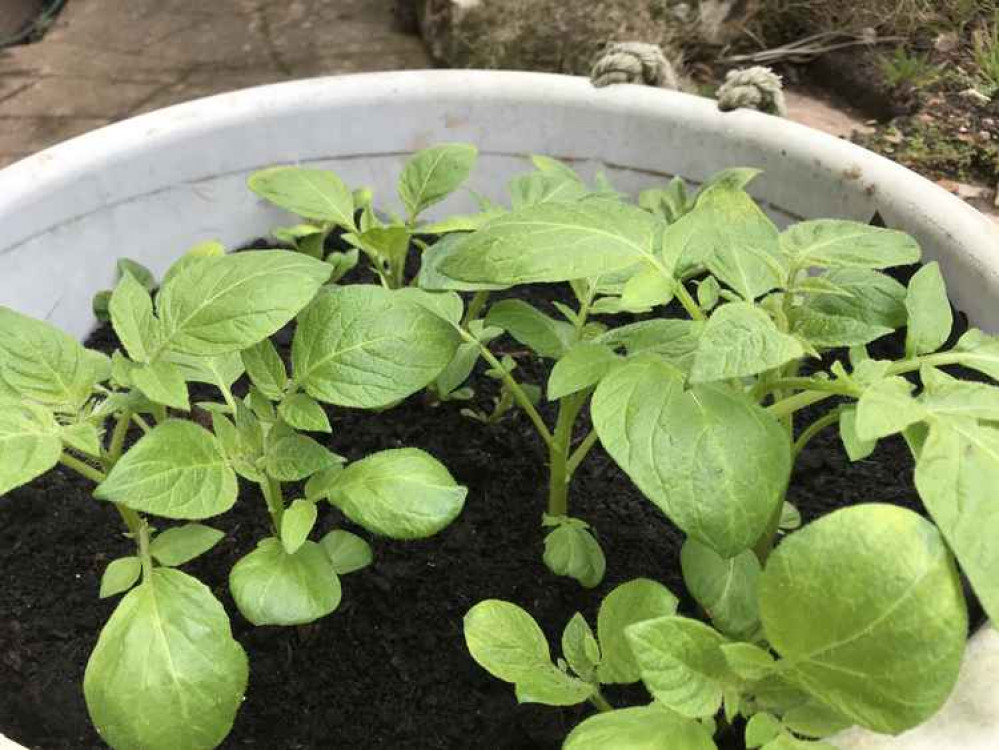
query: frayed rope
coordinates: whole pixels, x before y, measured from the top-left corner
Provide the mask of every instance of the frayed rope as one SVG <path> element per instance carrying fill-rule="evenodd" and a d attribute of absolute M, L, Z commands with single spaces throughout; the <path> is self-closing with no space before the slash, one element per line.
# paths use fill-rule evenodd
<path fill-rule="evenodd" d="M 621 83 L 635 83 L 675 90 L 679 89 L 679 81 L 675 70 L 658 45 L 636 42 L 610 43 L 593 66 L 590 77 L 594 86 L 601 87 Z"/>

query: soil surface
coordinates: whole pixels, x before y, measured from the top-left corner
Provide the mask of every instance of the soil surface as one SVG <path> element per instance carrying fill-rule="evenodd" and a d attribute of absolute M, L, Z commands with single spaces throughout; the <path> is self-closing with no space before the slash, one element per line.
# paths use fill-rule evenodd
<path fill-rule="evenodd" d="M 419 393 L 392 410 L 377 413 L 331 408 L 330 448 L 354 460 L 381 449 L 419 446 L 441 460 L 469 491 L 465 510 L 452 526 L 426 541 L 400 542 L 372 538 L 324 503 L 315 536 L 342 525 L 370 539 L 376 556 L 373 566 L 344 578 L 344 598 L 338 611 L 314 624 L 295 628 L 253 627 L 240 616 L 227 589 L 227 572 L 268 533 L 266 505 L 254 486 L 244 483 L 235 509 L 208 522 L 227 533 L 220 545 L 184 568 L 210 586 L 230 614 L 235 636 L 248 651 L 251 671 L 246 701 L 223 748 L 465 750 L 472 745 L 495 750 L 557 750 L 563 737 L 592 709 L 517 705 L 512 687 L 489 676 L 468 656 L 460 629 L 464 613 L 485 597 L 507 599 L 527 608 L 545 628 L 556 655 L 562 627 L 577 610 L 595 626 L 598 603 L 614 586 L 642 575 L 662 582 L 681 598 L 680 613 L 697 617 L 697 607 L 685 593 L 678 565 L 682 534 L 642 495 L 598 446 L 580 467 L 571 489 L 571 513 L 594 525 L 607 558 L 607 576 L 596 590 L 586 591 L 573 581 L 551 575 L 543 566 L 541 516 L 546 500 L 546 471 L 541 440 L 519 410 L 490 427 L 461 416 L 462 401 L 433 406 Z M 113 507 L 90 497 L 91 484 L 60 467 L 27 487 L 11 492 L 0 505 L 0 686 L 0 726 L 13 740 L 43 750 L 86 750 L 104 747 L 89 723 L 81 686 L 87 658 L 117 601 L 97 599 L 100 576 L 109 559 L 132 552 Z M 833 428 L 813 440 L 797 462 L 788 496 L 807 521 L 854 502 L 886 502 L 921 510 L 912 482 L 912 459 L 902 439 L 883 440 L 869 460 L 850 463 Z M 520 377 L 540 384 L 547 379 L 547 365 L 532 360 L 506 337 L 493 344 L 518 357 Z M 556 315 L 549 301 L 564 298 L 563 287 L 539 286 L 518 293 Z M 605 691 L 615 706 L 636 705 L 649 700 L 640 685 Z M 486 409 L 496 385 L 479 373 L 472 377 L 478 404 Z M 904 344 L 898 336 L 872 346 L 876 356 L 900 355 Z M 116 344 L 107 326 L 94 333 L 89 345 L 108 351 Z M 718 741 L 723 750 L 743 749 L 740 731 Z M 821 405 L 798 421 L 805 424 L 824 410 Z M 554 411 L 543 404 L 544 416 L 554 423 Z"/>

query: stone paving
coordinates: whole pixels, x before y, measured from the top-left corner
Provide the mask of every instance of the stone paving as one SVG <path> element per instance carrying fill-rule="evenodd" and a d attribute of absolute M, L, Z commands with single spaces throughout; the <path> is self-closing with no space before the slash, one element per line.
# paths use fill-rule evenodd
<path fill-rule="evenodd" d="M 240 88 L 296 78 L 365 71 L 433 67 L 420 39 L 396 29 L 392 15 L 392 0 L 70 0 L 42 42 L 0 50 L 0 167 L 70 137 L 119 120 L 178 102 Z"/>

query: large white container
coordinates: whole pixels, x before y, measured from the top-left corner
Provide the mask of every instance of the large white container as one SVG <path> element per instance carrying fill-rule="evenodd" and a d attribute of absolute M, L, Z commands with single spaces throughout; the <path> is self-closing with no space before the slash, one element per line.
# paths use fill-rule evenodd
<path fill-rule="evenodd" d="M 0 304 L 50 321 L 82 338 L 92 328 L 91 295 L 111 284 L 115 257 L 129 256 L 160 272 L 191 244 L 211 238 L 233 246 L 264 234 L 288 216 L 262 203 L 244 187 L 248 174 L 280 162 L 334 168 L 349 184 L 373 186 L 379 205 L 394 204 L 394 181 L 407 154 L 437 142 L 459 141 L 477 144 L 481 157 L 470 186 L 492 198 L 501 198 L 507 178 L 527 168 L 525 156 L 539 153 L 573 161 L 584 173 L 602 169 L 619 189 L 636 190 L 678 175 L 696 184 L 726 166 L 755 166 L 766 171 L 751 188 L 779 223 L 820 216 L 868 220 L 877 209 L 889 226 L 909 232 L 919 240 L 928 259 L 939 259 L 954 301 L 980 328 L 999 330 L 999 233 L 985 217 L 933 184 L 898 165 L 855 146 L 803 126 L 750 111 L 721 114 L 710 100 L 633 85 L 594 90 L 585 79 L 540 74 L 466 71 L 416 71 L 315 79 L 249 89 L 172 107 L 107 127 L 23 160 L 0 173 Z M 948 706 L 929 724 L 900 738 L 884 738 L 857 731 L 838 738 L 841 748 L 955 749 L 999 748 L 999 636 L 990 627 L 974 637 L 961 684 Z M 471 199 L 456 197 L 443 204 L 438 213 L 471 207 Z"/>

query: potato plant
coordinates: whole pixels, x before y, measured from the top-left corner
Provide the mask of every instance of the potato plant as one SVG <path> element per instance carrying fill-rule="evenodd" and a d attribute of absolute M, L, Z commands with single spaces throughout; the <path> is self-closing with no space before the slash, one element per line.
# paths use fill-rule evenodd
<path fill-rule="evenodd" d="M 220 245 L 206 242 L 177 260 L 157 286 L 152 274 L 134 262 L 120 263 L 121 277 L 113 291 L 97 300 L 96 307 L 105 310 L 123 348 L 107 358 L 46 323 L 0 307 L 0 496 L 61 464 L 95 483 L 94 497 L 115 507 L 135 547 L 133 554 L 111 561 L 101 578 L 101 597 L 125 594 L 103 629 L 86 668 L 83 690 L 96 731 L 116 750 L 193 750 L 216 747 L 229 732 L 247 686 L 249 666 L 222 606 L 207 587 L 178 568 L 218 544 L 224 534 L 200 522 L 229 511 L 250 484 L 258 485 L 270 520 L 270 533 L 232 567 L 228 585 L 241 614 L 254 625 L 292 625 L 312 622 L 336 610 L 341 598 L 340 577 L 371 563 L 371 549 L 363 539 L 342 528 L 313 541 L 318 502 L 328 501 L 370 533 L 398 539 L 423 538 L 445 528 L 462 510 L 466 492 L 431 455 L 413 448 L 385 450 L 348 464 L 308 434 L 331 432 L 324 405 L 380 410 L 426 387 L 452 359 L 461 340 L 454 324 L 463 314 L 458 296 L 364 285 L 328 286 L 336 265 L 283 249 L 226 255 Z M 268 337 L 296 320 L 289 370 Z M 220 400 L 190 403 L 189 384 L 210 384 Z M 233 386 L 246 372 L 250 385 L 245 397 L 235 396 Z M 142 434 L 129 446 L 129 429 Z"/>
<path fill-rule="evenodd" d="M 557 352 L 548 391 L 574 414 L 588 395 L 594 432 L 583 443 L 597 440 L 637 486 L 687 537 L 680 560 L 686 586 L 710 623 L 677 614 L 674 594 L 653 581 L 632 581 L 614 590 L 601 606 L 595 635 L 580 614 L 565 627 L 561 659 L 553 663 L 544 634 L 528 613 L 510 602 L 488 600 L 473 607 L 464 621 L 470 654 L 491 674 L 514 685 L 518 700 L 564 706 L 589 701 L 599 710 L 566 738 L 565 748 L 714 748 L 714 733 L 745 717 L 747 747 L 774 750 L 825 746 L 820 740 L 853 723 L 893 735 L 926 721 L 944 702 L 956 681 L 969 625 L 958 565 L 991 618 L 999 617 L 999 554 L 990 543 L 999 530 L 988 493 L 999 476 L 999 388 L 958 378 L 942 369 L 954 364 L 999 378 L 999 340 L 973 329 L 951 343 L 952 314 L 939 266 L 926 262 L 905 286 L 882 271 L 921 260 L 917 242 L 901 232 L 840 220 L 803 221 L 781 232 L 745 192 L 754 170 L 724 172 L 690 198 L 678 183 L 644 194 L 637 207 L 608 194 L 547 201 L 512 211 L 442 248 L 433 272 L 467 285 L 571 284 L 582 306 L 565 317 L 578 320 L 584 310 L 660 309 L 675 300 L 685 317 L 651 317 L 623 327 L 583 332 Z M 793 461 L 816 434 L 836 425 L 850 460 L 865 460 L 883 438 L 903 434 L 916 460 L 915 483 L 929 520 L 897 507 L 863 503 L 833 513 L 802 528 L 796 510 L 784 501 Z M 642 680 L 653 699 L 648 706 L 613 708 L 600 686 Z M 874 359 L 866 346 L 904 327 L 905 351 L 897 360 Z M 824 402 L 833 405 L 809 424 L 794 424 L 799 410 Z M 485 322 L 510 315 L 512 304 L 500 302 Z M 520 309 L 521 316 L 537 322 L 540 312 Z M 559 331 L 553 320 L 531 330 Z"/>

